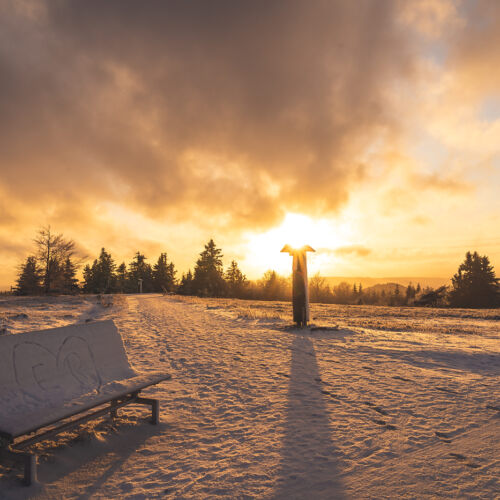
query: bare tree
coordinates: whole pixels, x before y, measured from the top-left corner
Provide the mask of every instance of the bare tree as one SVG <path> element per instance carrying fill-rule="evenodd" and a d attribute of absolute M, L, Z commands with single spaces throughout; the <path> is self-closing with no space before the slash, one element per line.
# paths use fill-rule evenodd
<path fill-rule="evenodd" d="M 310 299 L 311 302 L 327 302 L 328 298 L 331 294 L 329 286 L 327 284 L 326 279 L 321 276 L 318 271 L 313 277 L 311 277 L 309 281 Z"/>
<path fill-rule="evenodd" d="M 62 234 L 53 234 L 49 225 L 40 229 L 37 236 L 34 240 L 37 247 L 37 259 L 39 263 L 41 271 L 44 292 L 49 293 L 55 290 L 57 282 L 62 276 L 65 262 L 73 256 L 75 252 L 75 244 L 73 240 L 66 240 Z"/>

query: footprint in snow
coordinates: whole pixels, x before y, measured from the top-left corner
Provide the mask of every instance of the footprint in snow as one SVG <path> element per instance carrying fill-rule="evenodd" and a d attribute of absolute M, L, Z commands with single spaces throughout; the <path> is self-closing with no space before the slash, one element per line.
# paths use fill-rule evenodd
<path fill-rule="evenodd" d="M 441 391 L 441 392 L 445 392 L 450 393 L 457 394 L 457 392 L 455 390 L 440 386 L 436 386 L 435 389 Z"/>
<path fill-rule="evenodd" d="M 495 410 L 500 412 L 500 406 L 489 405 L 489 404 L 485 407 L 488 409 Z"/>
<path fill-rule="evenodd" d="M 470 462 L 466 463 L 466 466 L 472 468 L 479 468 L 480 466 L 480 465 L 473 462 Z"/>
<path fill-rule="evenodd" d="M 338 399 L 338 395 L 327 390 L 321 390 L 321 394 L 322 393 L 331 397 L 331 398 Z"/>
<path fill-rule="evenodd" d="M 378 406 L 375 406 L 375 404 L 369 401 L 364 402 L 364 404 L 368 406 L 378 413 L 382 415 L 388 415 L 388 412 Z"/>
<path fill-rule="evenodd" d="M 435 435 L 445 442 L 447 443 L 451 443 L 452 440 L 450 435 L 448 433 L 437 431 L 435 431 Z"/>
<path fill-rule="evenodd" d="M 392 424 L 388 424 L 385 420 L 379 419 L 372 419 L 373 422 L 384 427 L 389 430 L 396 430 L 396 426 Z"/>
<path fill-rule="evenodd" d="M 450 453 L 448 455 L 458 461 L 464 462 L 468 462 L 464 464 L 467 465 L 465 466 L 472 468 L 479 468 L 480 466 L 479 464 L 469 461 L 469 459 L 465 456 L 459 453 L 452 453 L 454 452 Z"/>

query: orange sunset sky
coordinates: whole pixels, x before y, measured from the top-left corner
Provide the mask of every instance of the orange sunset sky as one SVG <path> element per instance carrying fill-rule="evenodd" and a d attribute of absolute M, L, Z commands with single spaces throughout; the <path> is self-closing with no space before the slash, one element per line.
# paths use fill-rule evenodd
<path fill-rule="evenodd" d="M 318 251 L 311 258 L 311 271 L 328 276 L 452 276 L 468 249 L 488 255 L 498 273 L 500 261 L 500 2 L 494 0 L 224 1 L 82 1 L 0 0 L 0 290 L 14 283 L 17 267 L 33 249 L 32 238 L 42 224 L 75 240 L 81 253 L 95 259 L 103 245 L 118 262 L 129 262 L 138 248 L 152 261 L 164 250 L 182 273 L 188 269 L 211 236 L 223 250 L 226 264 L 234 258 L 251 279 L 271 268 L 288 273 L 291 259 L 278 251 L 299 235 Z"/>

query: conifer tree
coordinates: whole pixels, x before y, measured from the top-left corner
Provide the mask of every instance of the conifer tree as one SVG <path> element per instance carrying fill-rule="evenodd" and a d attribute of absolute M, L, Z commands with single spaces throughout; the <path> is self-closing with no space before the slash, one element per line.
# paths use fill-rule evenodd
<path fill-rule="evenodd" d="M 406 295 L 406 301 L 407 303 L 411 301 L 415 298 L 417 292 L 416 291 L 415 287 L 413 286 L 411 282 L 410 282 L 407 287 L 405 295 Z"/>
<path fill-rule="evenodd" d="M 193 291 L 196 295 L 214 297 L 220 297 L 225 295 L 226 291 L 226 284 L 224 277 L 222 259 L 223 255 L 221 249 L 217 248 L 212 238 L 205 246 L 204 251 L 200 253 L 200 257 L 198 259 L 194 270 L 193 285 Z"/>
<path fill-rule="evenodd" d="M 17 278 L 15 293 L 18 295 L 36 295 L 42 293 L 42 279 L 40 270 L 38 266 L 36 256 L 29 256 L 24 264 L 20 266 L 19 271 L 18 280 Z"/>
<path fill-rule="evenodd" d="M 70 257 L 67 257 L 64 263 L 62 271 L 62 291 L 65 293 L 73 294 L 79 291 L 78 280 L 76 277 L 76 266 L 73 262 Z"/>
<path fill-rule="evenodd" d="M 128 275 L 129 287 L 130 291 L 139 291 L 139 281 L 142 280 L 142 292 L 153 292 L 153 272 L 151 266 L 146 262 L 147 258 L 138 251 L 137 251 L 132 262 L 129 265 L 129 271 Z"/>
<path fill-rule="evenodd" d="M 117 267 L 116 272 L 116 291 L 120 293 L 123 293 L 127 291 L 127 280 L 128 282 L 127 268 L 125 262 L 123 262 Z"/>
<path fill-rule="evenodd" d="M 98 293 L 111 293 L 115 291 L 116 280 L 116 276 L 115 272 L 116 266 L 111 254 L 106 251 L 105 248 L 102 247 L 95 271 L 95 283 Z"/>
<path fill-rule="evenodd" d="M 467 252 L 464 262 L 459 267 L 457 273 L 453 276 L 452 281 L 453 288 L 450 292 L 449 296 L 450 304 L 454 307 L 466 307 L 477 308 L 498 307 L 500 304 L 500 293 L 499 280 L 496 276 L 487 256 L 481 256 L 476 252 Z"/>
<path fill-rule="evenodd" d="M 191 270 L 187 270 L 189 271 L 187 273 L 182 275 L 181 281 L 179 286 L 177 292 L 182 295 L 192 295 L 193 293 L 193 276 Z"/>
<path fill-rule="evenodd" d="M 156 264 L 154 265 L 153 270 L 153 279 L 155 291 L 164 293 L 168 292 L 172 292 L 175 288 L 175 276 L 176 272 L 174 264 L 172 262 L 168 263 L 167 257 L 167 253 L 161 253 Z"/>
<path fill-rule="evenodd" d="M 99 258 L 94 261 L 91 267 L 87 265 L 84 269 L 84 290 L 88 293 L 113 293 L 116 288 L 116 276 L 115 272 L 116 266 L 112 257 L 103 247 L 102 249 Z"/>
<path fill-rule="evenodd" d="M 228 288 L 228 292 L 231 297 L 241 298 L 244 294 L 245 288 L 248 282 L 245 275 L 241 271 L 236 261 L 234 259 L 226 271 L 225 278 Z"/>
<path fill-rule="evenodd" d="M 88 264 L 86 264 L 83 270 L 83 283 L 82 288 L 85 293 L 93 293 L 95 288 L 94 281 L 94 276 L 93 267 L 95 270 L 96 263 L 95 259 L 92 267 Z"/>

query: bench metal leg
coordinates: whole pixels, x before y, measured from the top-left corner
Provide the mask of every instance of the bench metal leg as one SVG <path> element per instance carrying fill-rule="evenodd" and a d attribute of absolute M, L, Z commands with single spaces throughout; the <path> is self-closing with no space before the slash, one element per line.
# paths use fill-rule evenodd
<path fill-rule="evenodd" d="M 37 454 L 25 453 L 24 456 L 24 483 L 29 486 L 37 481 Z"/>
<path fill-rule="evenodd" d="M 21 451 L 13 448 L 10 446 L 5 449 L 0 449 L 0 455 L 2 458 L 6 458 L 13 461 L 18 464 L 21 462 L 24 467 L 24 484 L 29 486 L 37 481 L 37 455 L 34 453 Z"/>
<path fill-rule="evenodd" d="M 152 410 L 152 414 L 151 423 L 155 425 L 159 423 L 160 420 L 159 415 L 159 400 L 150 398 L 145 398 L 137 396 L 135 399 L 135 402 L 141 404 L 150 405 Z"/>

